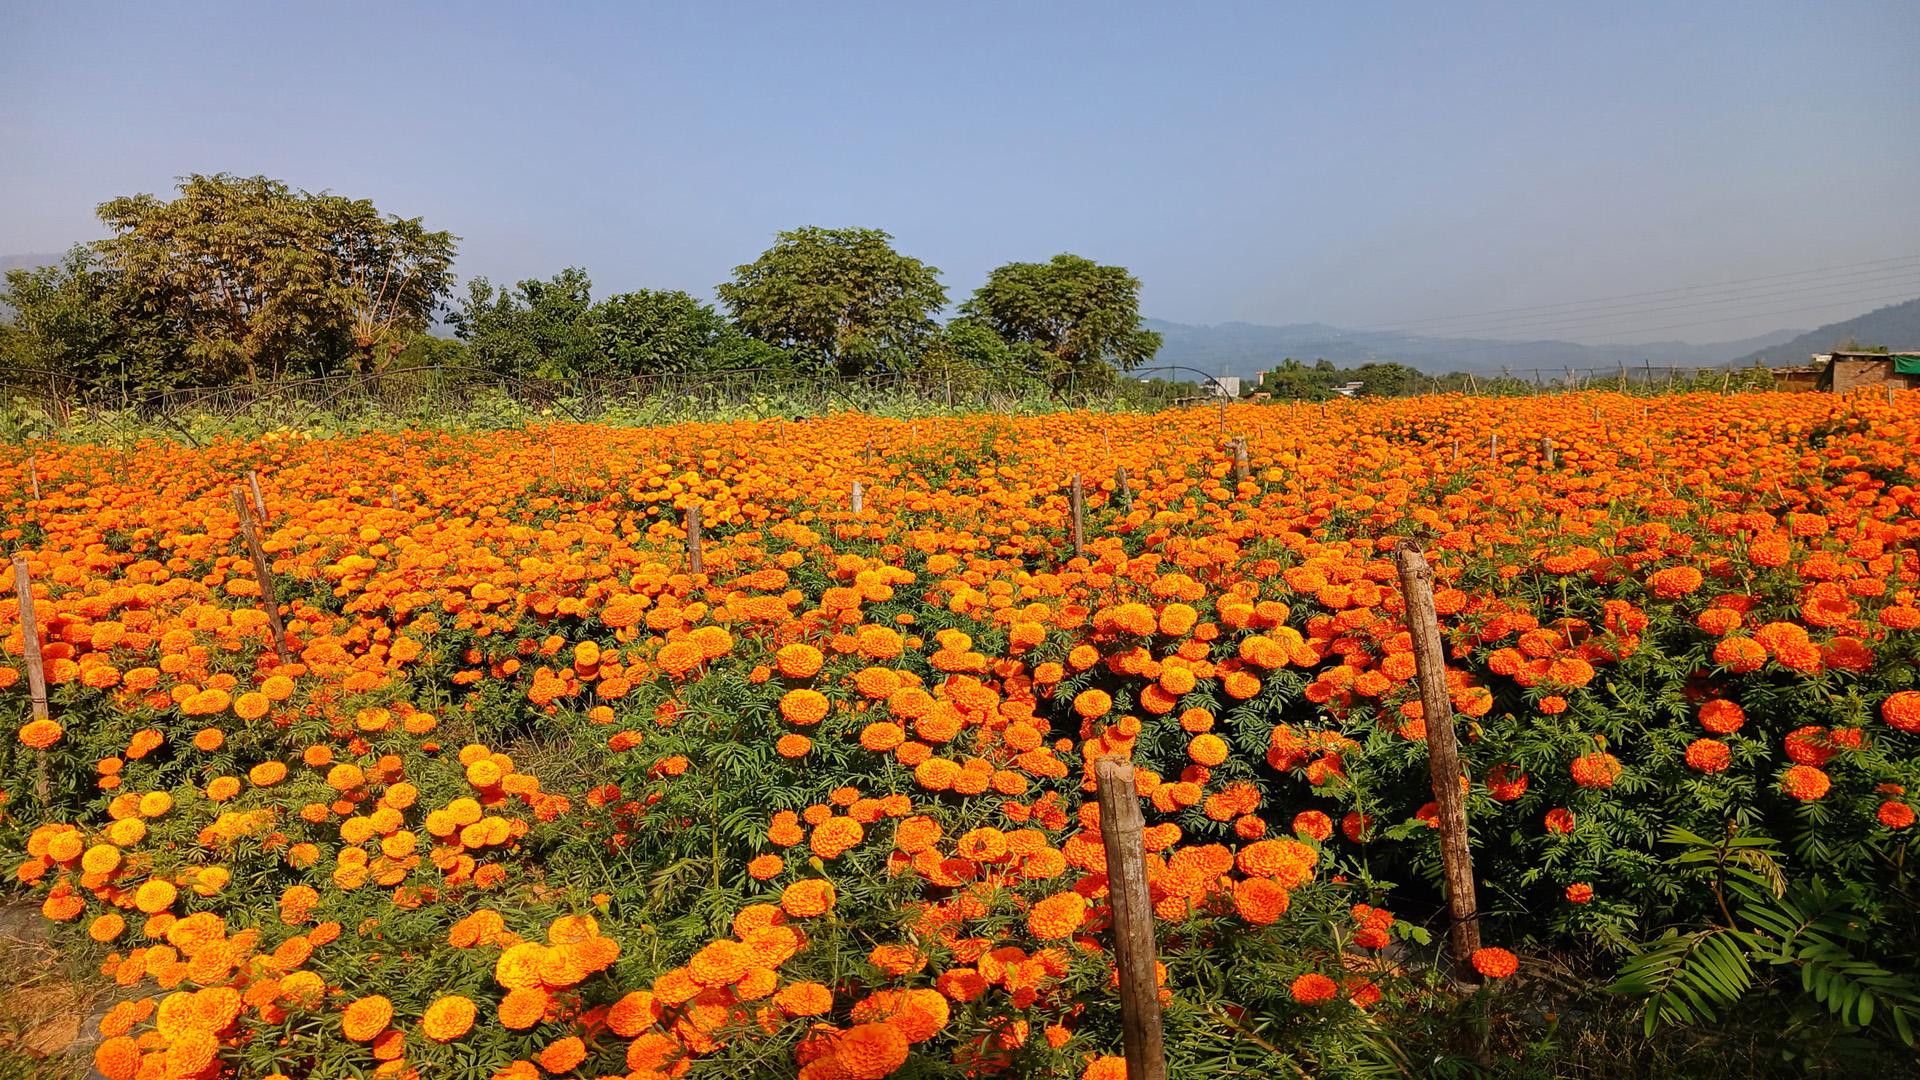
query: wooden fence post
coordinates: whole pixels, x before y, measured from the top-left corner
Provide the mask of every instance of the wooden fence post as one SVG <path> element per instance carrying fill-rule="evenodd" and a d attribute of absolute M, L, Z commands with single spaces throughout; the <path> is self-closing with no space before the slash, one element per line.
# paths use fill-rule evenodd
<path fill-rule="evenodd" d="M 852 512 L 857 515 L 863 511 L 863 488 L 861 483 L 856 480 L 852 482 L 850 502 Z"/>
<path fill-rule="evenodd" d="M 397 485 L 390 485 L 390 508 L 396 511 L 400 509 L 400 490 Z"/>
<path fill-rule="evenodd" d="M 1555 457 L 1554 444 L 1551 436 L 1543 436 L 1541 442 L 1542 454 L 1547 468 L 1553 468 L 1555 463 Z"/>
<path fill-rule="evenodd" d="M 31 490 L 33 499 L 37 501 L 41 498 L 35 456 L 30 454 L 27 462 Z"/>
<path fill-rule="evenodd" d="M 13 558 L 15 585 L 19 602 L 19 621 L 22 633 L 33 719 L 45 719 L 49 716 L 47 691 L 31 586 L 31 574 L 26 554 L 16 554 Z"/>
<path fill-rule="evenodd" d="M 1081 474 L 1076 472 L 1071 476 L 1070 495 L 1071 528 L 1074 557 L 1084 556 L 1084 490 Z"/>
<path fill-rule="evenodd" d="M 22 633 L 33 720 L 46 720 L 49 715 L 47 691 L 31 588 L 31 573 L 25 554 L 15 554 L 14 559 L 15 582 L 19 603 L 19 622 Z M 35 748 L 36 793 L 41 806 L 48 805 L 50 795 L 47 768 L 47 756 L 45 748 Z"/>
<path fill-rule="evenodd" d="M 277 594 L 270 569 L 244 494 L 237 485 L 232 488 L 232 497 L 240 528 L 255 570 L 256 580 L 261 592 L 261 605 L 267 617 L 279 659 L 282 664 L 292 663 L 284 628 L 278 609 Z"/>
<path fill-rule="evenodd" d="M 686 514 L 686 527 L 690 572 L 694 574 L 700 574 L 704 572 L 702 553 L 701 508 L 697 503 L 688 507 Z"/>
<path fill-rule="evenodd" d="M 1499 460 L 1498 437 L 1497 432 L 1490 434 L 1490 463 L 1498 466 Z"/>
<path fill-rule="evenodd" d="M 1461 452 L 1461 440 L 1457 437 L 1452 440 L 1452 461 L 1456 463 L 1460 460 Z"/>
<path fill-rule="evenodd" d="M 1132 495 L 1127 473 L 1123 465 L 1116 467 L 1116 483 L 1121 496 L 1131 510 Z"/>
<path fill-rule="evenodd" d="M 268 518 L 257 476 L 257 471 L 249 469 L 248 474 L 248 479 L 257 520 L 264 522 Z"/>
<path fill-rule="evenodd" d="M 1479 948 L 1477 897 L 1470 852 L 1453 713 L 1445 679 L 1445 656 L 1433 598 L 1432 571 L 1417 543 L 1402 538 L 1393 549 L 1404 600 L 1404 619 L 1412 639 L 1429 754 L 1431 786 L 1436 804 L 1444 875 L 1451 916 L 1451 947 L 1457 978 L 1477 982 L 1470 956 Z"/>
<path fill-rule="evenodd" d="M 864 458 L 865 464 L 871 464 L 874 459 L 874 453 L 872 439 L 867 439 L 865 445 Z"/>
<path fill-rule="evenodd" d="M 1237 483 L 1247 481 L 1249 476 L 1249 456 L 1247 443 L 1244 437 L 1235 439 L 1234 448 L 1234 471 Z"/>
<path fill-rule="evenodd" d="M 1133 766 L 1123 758 L 1108 755 L 1095 761 L 1096 784 L 1112 914 L 1115 958 L 1121 1004 L 1127 1080 L 1165 1080 L 1167 1075 L 1156 968 L 1154 917 L 1147 877 L 1143 821 Z"/>

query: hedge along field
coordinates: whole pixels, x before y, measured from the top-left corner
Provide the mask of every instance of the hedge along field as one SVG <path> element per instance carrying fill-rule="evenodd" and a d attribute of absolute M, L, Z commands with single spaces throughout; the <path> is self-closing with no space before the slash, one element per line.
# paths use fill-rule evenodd
<path fill-rule="evenodd" d="M 0 600 L 0 705 L 24 722 L 4 753 L 5 839 L 48 918 L 130 995 L 107 1016 L 95 1063 L 110 1078 L 802 1076 L 810 1080 L 953 1076 L 1124 1077 L 1092 761 L 1122 754 L 1140 768 L 1170 1061 L 1177 1076 L 1407 1074 L 1493 1066 L 1529 1051 L 1486 1027 L 1504 979 L 1572 972 L 1641 1001 L 1648 1023 L 1704 1031 L 1749 1014 L 1806 1045 L 1912 1061 L 1912 791 L 1920 781 L 1916 401 L 1805 395 L 1409 399 L 1157 415 L 888 421 L 859 416 L 651 429 L 573 427 L 105 450 L 40 442 L 4 455 L 4 538 L 29 569 L 53 719 L 30 716 L 18 602 Z M 1435 566 L 1483 911 L 1480 991 L 1414 960 L 1445 918 L 1418 685 L 1389 549 L 1412 535 Z M 253 470 L 292 663 L 278 657 L 230 494 Z M 1072 555 L 1066 483 L 1077 471 L 1087 487 L 1085 557 Z M 701 508 L 703 573 L 690 573 L 683 520 Z M 1248 440 L 1244 481 L 1222 433 Z"/>

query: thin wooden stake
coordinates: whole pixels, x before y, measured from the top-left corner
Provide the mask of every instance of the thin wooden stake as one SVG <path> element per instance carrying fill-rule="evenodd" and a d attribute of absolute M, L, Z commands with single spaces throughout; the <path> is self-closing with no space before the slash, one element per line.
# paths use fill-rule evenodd
<path fill-rule="evenodd" d="M 702 553 L 701 508 L 697 503 L 688 507 L 686 515 L 686 527 L 690 572 L 694 574 L 700 574 L 704 572 Z"/>
<path fill-rule="evenodd" d="M 1132 495 L 1126 469 L 1122 466 L 1116 466 L 1115 477 L 1118 491 L 1130 510 L 1131 509 Z"/>
<path fill-rule="evenodd" d="M 14 559 L 15 581 L 19 604 L 19 621 L 22 632 L 33 720 L 46 720 L 49 714 L 45 675 L 34 611 L 30 569 L 25 554 L 15 554 Z M 38 801 L 43 807 L 48 804 L 50 795 L 47 766 L 47 756 L 45 748 L 35 748 L 35 779 Z"/>
<path fill-rule="evenodd" d="M 392 510 L 400 510 L 400 489 L 396 486 L 390 486 L 390 505 Z"/>
<path fill-rule="evenodd" d="M 258 520 L 265 521 L 267 514 L 256 470 L 248 470 L 248 479 L 256 515 Z"/>
<path fill-rule="evenodd" d="M 1452 440 L 1452 461 L 1456 463 L 1460 460 L 1461 452 L 1461 440 L 1457 437 Z"/>
<path fill-rule="evenodd" d="M 1112 916 L 1115 958 L 1121 1005 L 1127 1080 L 1165 1080 L 1167 1073 L 1156 971 L 1154 916 L 1148 884 L 1143 820 L 1133 766 L 1123 758 L 1108 755 L 1095 762 L 1096 783 Z"/>
<path fill-rule="evenodd" d="M 865 463 L 870 464 L 874 461 L 874 453 L 872 439 L 866 440 L 864 456 Z"/>
<path fill-rule="evenodd" d="M 1084 490 L 1081 475 L 1076 472 L 1071 477 L 1070 500 L 1072 540 L 1074 557 L 1084 556 Z"/>
<path fill-rule="evenodd" d="M 852 482 L 851 495 L 850 501 L 852 512 L 857 515 L 863 511 L 863 486 L 858 480 Z"/>
<path fill-rule="evenodd" d="M 1541 441 L 1542 454 L 1547 468 L 1553 468 L 1555 463 L 1554 443 L 1550 436 L 1544 436 Z"/>
<path fill-rule="evenodd" d="M 36 466 L 35 457 L 31 454 L 28 459 L 28 471 L 33 500 L 37 501 L 41 498 Z"/>
<path fill-rule="evenodd" d="M 278 608 L 277 595 L 271 572 L 244 494 L 237 485 L 232 488 L 232 498 L 241 531 L 254 567 L 257 582 L 261 592 L 261 605 L 266 615 L 281 664 L 292 664 L 292 659 L 286 640 L 285 632 Z"/>
<path fill-rule="evenodd" d="M 33 720 L 46 719 L 49 715 L 47 691 L 31 586 L 31 574 L 26 554 L 16 554 L 13 558 L 15 583 L 19 604 L 19 623 L 22 632 Z"/>
<path fill-rule="evenodd" d="M 1497 465 L 1499 461 L 1498 436 L 1497 432 L 1490 434 L 1490 463 Z"/>
<path fill-rule="evenodd" d="M 1246 482 L 1249 477 L 1249 459 L 1248 448 L 1245 437 L 1235 439 L 1234 450 L 1234 471 L 1237 482 Z"/>
<path fill-rule="evenodd" d="M 1431 785 L 1436 804 L 1444 875 L 1451 916 L 1451 942 L 1456 978 L 1477 982 L 1470 956 L 1481 946 L 1477 920 L 1477 890 L 1474 881 L 1452 707 L 1446 684 L 1445 656 L 1433 596 L 1433 573 L 1417 543 L 1403 538 L 1393 549 L 1405 604 L 1404 619 L 1412 639 L 1429 754 Z"/>

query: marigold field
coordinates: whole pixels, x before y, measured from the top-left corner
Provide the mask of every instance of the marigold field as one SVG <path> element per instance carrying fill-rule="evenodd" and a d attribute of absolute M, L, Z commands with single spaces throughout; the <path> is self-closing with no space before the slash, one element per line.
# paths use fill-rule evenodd
<path fill-rule="evenodd" d="M 1174 1076 L 1421 1074 L 1427 1057 L 1493 1069 L 1530 1051 L 1485 1023 L 1502 998 L 1578 977 L 1596 988 L 1667 939 L 1743 953 L 1748 1008 L 1811 1040 L 1854 1040 L 1911 1063 L 1914 791 L 1919 787 L 1920 398 L 1770 394 L 1642 399 L 1590 394 L 1505 400 L 1446 397 L 1165 414 L 888 420 L 857 416 L 648 429 L 576 426 L 107 449 L 45 442 L 0 449 L 0 538 L 27 557 L 52 716 L 31 723 L 18 602 L 0 600 L 0 707 L 20 725 L 0 757 L 13 874 L 65 941 L 123 989 L 93 1060 L 107 1080 L 459 1078 L 1124 1076 L 1092 761 L 1123 754 L 1139 767 Z M 1488 987 L 1476 992 L 1429 964 L 1446 924 L 1422 713 L 1391 547 L 1414 536 L 1434 563 L 1468 792 Z M 253 469 L 292 663 L 277 656 L 230 493 Z M 1813 911 L 1846 913 L 1827 942 L 1853 963 L 1792 952 L 1769 910 Z M 1709 1033 L 1737 1010 L 1679 991 L 1643 1002 L 1648 1022 Z M 1087 486 L 1085 557 L 1072 553 L 1066 483 L 1077 472 Z M 690 573 L 683 517 L 702 508 L 704 573 Z M 1246 480 L 1222 436 L 1248 440 Z"/>

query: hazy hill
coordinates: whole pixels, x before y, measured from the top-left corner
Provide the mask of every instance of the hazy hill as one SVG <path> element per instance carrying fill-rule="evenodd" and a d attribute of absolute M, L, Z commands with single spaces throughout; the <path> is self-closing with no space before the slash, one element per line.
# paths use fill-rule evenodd
<path fill-rule="evenodd" d="M 28 253 L 24 254 L 0 255 L 0 274 L 13 269 L 32 268 L 57 263 L 63 256 L 58 253 Z"/>
<path fill-rule="evenodd" d="M 1154 363 L 1192 367 L 1213 375 L 1225 373 L 1246 377 L 1290 358 L 1309 365 L 1322 357 L 1343 368 L 1365 363 L 1394 361 L 1432 373 L 1455 371 L 1494 373 L 1508 367 L 1516 376 L 1531 377 L 1536 368 L 1546 380 L 1562 375 L 1568 366 L 1587 375 L 1621 367 L 1716 366 L 1795 338 L 1798 331 L 1784 330 L 1738 341 L 1701 345 L 1675 341 L 1632 345 L 1590 345 L 1554 340 L 1526 341 L 1439 338 L 1380 331 L 1354 331 L 1317 323 L 1273 326 L 1236 322 L 1202 327 L 1147 318 L 1146 327 L 1161 332 L 1165 342 Z"/>
<path fill-rule="evenodd" d="M 1920 298 L 1881 308 L 1854 318 L 1820 327 L 1783 342 L 1763 347 L 1740 358 L 1740 363 L 1749 364 L 1760 358 L 1770 365 L 1805 365 L 1813 354 L 1830 352 L 1850 338 L 1862 346 L 1884 346 L 1897 351 L 1920 351 Z"/>

